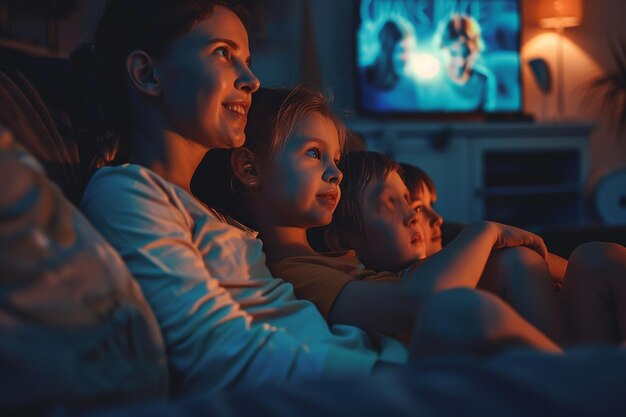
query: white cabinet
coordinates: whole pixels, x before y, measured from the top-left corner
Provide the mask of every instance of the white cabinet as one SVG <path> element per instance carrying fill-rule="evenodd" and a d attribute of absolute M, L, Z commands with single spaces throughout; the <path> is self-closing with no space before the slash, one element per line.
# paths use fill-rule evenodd
<path fill-rule="evenodd" d="M 434 123 L 367 121 L 360 120 L 349 124 L 350 128 L 363 135 L 369 150 L 386 153 L 398 161 L 411 163 L 420 167 L 430 174 L 438 189 L 437 209 L 446 220 L 464 222 L 480 219 L 496 220 L 529 228 L 539 228 L 546 225 L 580 225 L 586 223 L 582 191 L 587 175 L 587 143 L 592 126 L 588 124 L 537 124 L 529 122 L 471 123 Z"/>

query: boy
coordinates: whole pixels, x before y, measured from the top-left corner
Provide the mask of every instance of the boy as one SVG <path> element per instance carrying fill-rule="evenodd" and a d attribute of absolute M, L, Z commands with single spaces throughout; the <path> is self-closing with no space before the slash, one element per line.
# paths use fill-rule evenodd
<path fill-rule="evenodd" d="M 486 289 L 501 296 L 525 318 L 549 336 L 559 341 L 563 339 L 563 329 L 550 274 L 545 261 L 547 250 L 538 236 L 513 227 L 491 222 L 475 222 L 469 225 L 446 248 L 425 260 L 424 230 L 431 231 L 423 226 L 420 234 L 421 244 L 416 244 L 416 233 L 425 213 L 419 213 L 413 218 L 407 214 L 413 209 L 409 192 L 401 177 L 402 170 L 398 164 L 385 156 L 374 152 L 351 152 L 343 157 L 340 168 L 343 172 L 342 196 L 326 234 L 329 247 L 335 250 L 353 249 L 365 267 L 377 271 L 389 271 L 399 275 L 401 285 L 422 300 L 446 288 L 465 287 Z M 330 317 L 340 315 L 349 305 L 367 297 L 387 298 L 384 292 L 368 294 L 363 285 L 350 284 L 338 295 Z M 493 249 L 512 248 L 493 254 Z M 502 273 L 511 269 L 516 273 Z M 441 222 L 435 220 L 436 229 Z"/>

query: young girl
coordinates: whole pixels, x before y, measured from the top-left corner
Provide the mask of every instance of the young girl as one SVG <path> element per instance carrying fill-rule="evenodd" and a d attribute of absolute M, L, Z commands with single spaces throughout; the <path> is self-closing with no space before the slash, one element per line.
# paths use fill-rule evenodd
<path fill-rule="evenodd" d="M 563 303 L 566 323 L 571 343 L 616 343 L 626 340 L 626 309 L 622 300 L 626 301 L 626 248 L 613 243 L 590 243 L 577 248 L 570 257 L 569 261 L 553 254 L 549 254 L 548 263 L 552 276 L 562 289 L 560 296 Z M 421 212 L 419 223 L 425 235 L 427 257 L 441 250 L 441 226 L 443 219 L 434 209 L 437 193 L 434 183 L 427 173 L 413 165 L 401 163 L 404 181 L 408 188 L 414 207 Z M 509 265 L 497 273 L 515 273 Z"/>
<path fill-rule="evenodd" d="M 234 150 L 230 157 L 234 178 L 223 176 L 221 188 L 234 190 L 235 202 L 221 201 L 218 193 L 213 189 L 201 198 L 210 198 L 211 205 L 223 207 L 244 207 L 243 211 L 233 212 L 237 217 L 256 228 L 264 242 L 270 267 L 276 275 L 293 283 L 297 296 L 312 300 L 331 324 L 353 324 L 372 332 L 400 335 L 410 332 L 418 313 L 435 291 L 414 284 L 416 280 L 399 280 L 398 276 L 387 272 L 379 273 L 363 269 L 353 252 L 318 254 L 309 245 L 306 235 L 307 228 L 328 224 L 339 199 L 342 174 L 337 165 L 340 158 L 343 127 L 320 95 L 300 88 L 292 92 L 269 90 L 258 93 L 250 113 L 245 146 Z M 547 349 L 556 349 L 554 344 L 513 312 L 509 307 L 498 301 L 490 316 L 477 315 L 484 320 L 492 320 L 500 327 L 488 336 L 502 332 L 520 331 L 527 343 Z M 511 228 L 500 231 L 493 227 L 486 233 L 485 239 L 492 238 L 504 246 L 521 239 L 541 251 L 541 243 L 532 241 L 533 235 Z M 416 212 L 409 206 L 408 195 L 401 195 L 406 207 L 402 212 L 413 229 L 409 237 L 411 248 L 423 248 L 421 234 L 416 225 Z M 224 171 L 218 160 L 227 161 L 226 154 L 210 157 L 196 175 L 215 181 L 216 173 Z M 431 336 L 445 328 L 445 313 L 439 312 L 441 322 L 423 327 L 432 330 L 422 335 L 422 348 Z M 466 312 L 488 299 L 490 304 L 494 299 L 477 292 L 469 296 L 482 299 Z M 454 307 L 468 304 L 451 303 L 448 298 L 444 304 Z M 450 315 L 460 324 L 459 315 Z M 404 186 L 398 176 L 397 185 Z"/>

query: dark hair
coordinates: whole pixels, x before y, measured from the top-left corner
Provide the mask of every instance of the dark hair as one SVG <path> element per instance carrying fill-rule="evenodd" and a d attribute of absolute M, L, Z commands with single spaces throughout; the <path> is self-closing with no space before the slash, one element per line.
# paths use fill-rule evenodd
<path fill-rule="evenodd" d="M 425 171 L 418 167 L 407 163 L 400 163 L 402 170 L 402 174 L 401 176 L 405 184 L 411 193 L 415 190 L 425 186 L 431 195 L 436 195 L 436 187 L 432 179 Z"/>
<path fill-rule="evenodd" d="M 392 20 L 387 20 L 380 30 L 378 37 L 380 45 L 380 50 L 373 64 L 366 69 L 365 76 L 367 81 L 378 89 L 388 90 L 394 87 L 400 77 L 396 72 L 393 65 L 393 51 L 396 45 L 405 35 L 398 24 Z"/>
<path fill-rule="evenodd" d="M 103 118 L 104 131 L 101 136 L 94 167 L 98 167 L 114 162 L 123 162 L 130 154 L 128 139 L 136 116 L 128 96 L 126 81 L 126 59 L 129 53 L 136 49 L 142 50 L 157 58 L 163 55 L 169 45 L 178 38 L 191 30 L 196 23 L 210 15 L 217 4 L 231 9 L 245 24 L 247 18 L 244 10 L 231 1 L 223 0 L 108 0 L 92 40 L 97 83 L 98 99 Z"/>
<path fill-rule="evenodd" d="M 393 54 L 395 46 L 403 39 L 414 32 L 409 22 L 402 22 L 394 20 L 387 20 L 383 25 L 378 33 L 378 39 L 380 46 L 380 50 L 373 63 L 365 71 L 365 79 L 376 88 L 383 90 L 389 90 L 393 88 L 401 77 L 394 68 L 393 59 Z"/>
<path fill-rule="evenodd" d="M 318 91 L 301 84 L 293 89 L 273 88 L 262 88 L 255 93 L 248 114 L 248 120 L 245 130 L 246 137 L 244 146 L 252 151 L 258 159 L 272 165 L 275 154 L 283 148 L 302 117 L 312 113 L 318 113 L 332 121 L 337 130 L 341 148 L 345 144 L 346 130 L 340 119 L 331 109 L 329 100 Z M 193 193 L 206 204 L 226 213 L 247 225 L 254 227 L 246 207 L 244 198 L 247 191 L 234 175 L 230 163 L 231 149 L 222 150 L 215 149 L 208 152 L 196 171 L 191 185 Z"/>
<path fill-rule="evenodd" d="M 382 181 L 392 172 L 403 173 L 399 164 L 383 154 L 369 151 L 348 152 L 342 159 L 339 166 L 344 175 L 341 184 L 341 197 L 328 229 L 327 234 L 336 238 L 351 236 L 360 236 L 366 239 L 367 235 L 364 226 L 362 208 L 362 198 L 365 187 L 373 182 Z"/>

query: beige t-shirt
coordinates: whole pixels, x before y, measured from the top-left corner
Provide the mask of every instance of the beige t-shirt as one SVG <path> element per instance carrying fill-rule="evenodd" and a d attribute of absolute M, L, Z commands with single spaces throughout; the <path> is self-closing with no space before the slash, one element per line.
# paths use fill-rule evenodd
<path fill-rule="evenodd" d="M 343 252 L 332 252 L 306 256 L 291 257 L 269 265 L 270 269 L 274 275 L 292 283 L 296 297 L 312 301 L 327 320 L 331 310 L 339 294 L 346 284 L 354 280 L 379 281 L 399 281 L 399 276 L 390 272 L 378 272 L 366 269 L 362 263 L 358 260 L 354 251 L 347 251 Z"/>

